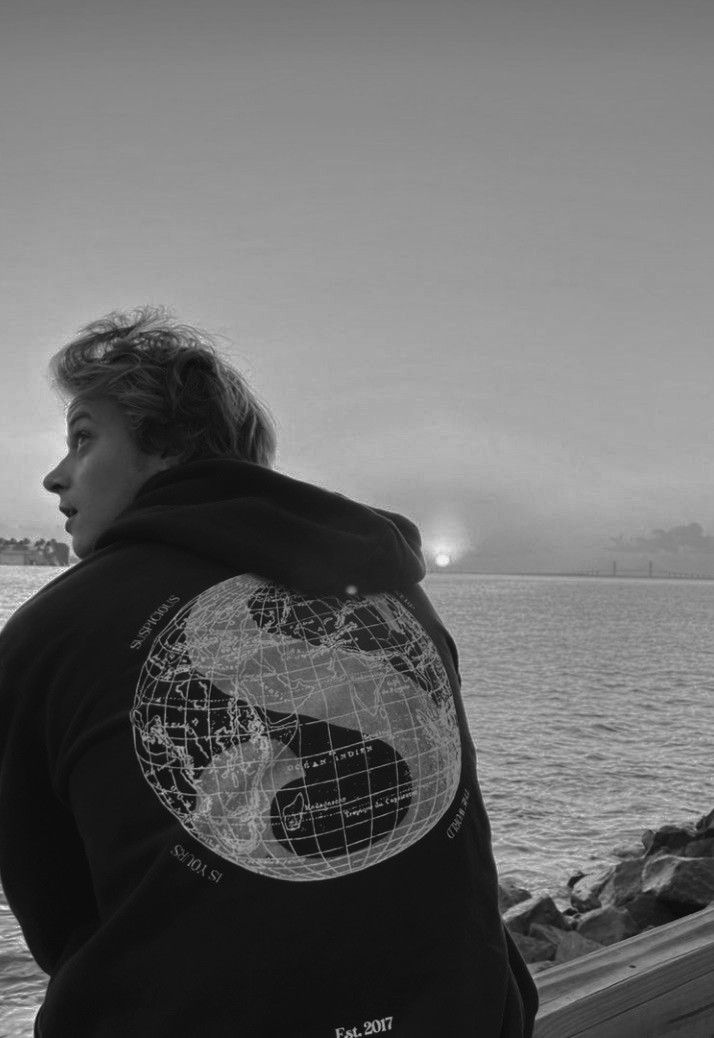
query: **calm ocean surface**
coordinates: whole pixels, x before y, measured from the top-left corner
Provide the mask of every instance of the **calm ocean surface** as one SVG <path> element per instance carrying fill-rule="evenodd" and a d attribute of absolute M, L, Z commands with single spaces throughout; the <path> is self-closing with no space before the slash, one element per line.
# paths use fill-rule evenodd
<path fill-rule="evenodd" d="M 492 823 L 495 853 L 500 872 L 517 878 L 532 889 L 559 890 L 573 871 L 613 860 L 612 848 L 637 842 L 643 828 L 700 815 L 714 807 L 714 785 L 710 739 L 714 721 L 714 582 L 452 575 L 440 574 L 427 577 L 426 588 L 459 648 L 465 705 L 478 753 L 481 786 Z M 31 960 L 8 908 L 0 899 L 0 1038 L 24 1038 L 32 1033 L 31 1019 L 42 997 L 44 979 Z M 55 569 L 2 567 L 0 571 L 0 626 L 29 595 L 61 572 Z"/>

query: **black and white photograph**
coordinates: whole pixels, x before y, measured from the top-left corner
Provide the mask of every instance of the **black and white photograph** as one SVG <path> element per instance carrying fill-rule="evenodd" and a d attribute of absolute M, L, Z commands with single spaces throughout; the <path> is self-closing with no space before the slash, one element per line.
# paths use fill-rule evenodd
<path fill-rule="evenodd" d="M 0 468 L 0 1037 L 33 1038 L 714 1038 L 714 648 L 714 4 L 709 0 L 352 0 L 8 0 L 0 12 L 0 425 L 5 463 Z"/>

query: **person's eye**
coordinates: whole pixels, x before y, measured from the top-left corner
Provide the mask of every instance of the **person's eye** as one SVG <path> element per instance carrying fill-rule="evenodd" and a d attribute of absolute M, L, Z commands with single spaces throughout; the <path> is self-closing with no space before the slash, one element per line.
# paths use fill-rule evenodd
<path fill-rule="evenodd" d="M 81 442 L 85 441 L 91 437 L 88 431 L 83 429 L 76 429 L 72 435 L 72 445 L 76 448 L 80 446 Z"/>

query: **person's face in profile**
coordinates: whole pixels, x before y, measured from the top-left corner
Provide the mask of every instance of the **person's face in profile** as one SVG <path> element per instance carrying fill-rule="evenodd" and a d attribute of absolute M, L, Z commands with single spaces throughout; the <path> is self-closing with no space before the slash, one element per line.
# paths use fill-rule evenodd
<path fill-rule="evenodd" d="M 104 397 L 72 401 L 67 414 L 68 452 L 62 460 L 42 481 L 45 489 L 60 496 L 59 508 L 69 516 L 65 528 L 71 535 L 73 552 L 81 559 L 91 553 L 98 538 L 121 512 L 129 506 L 141 486 L 155 473 L 170 467 L 174 460 L 160 455 L 143 453 L 134 442 L 126 418 L 116 403 Z"/>

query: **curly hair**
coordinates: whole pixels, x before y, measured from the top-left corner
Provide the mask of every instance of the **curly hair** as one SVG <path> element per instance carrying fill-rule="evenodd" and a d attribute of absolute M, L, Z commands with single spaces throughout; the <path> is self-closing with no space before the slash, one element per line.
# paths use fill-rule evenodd
<path fill-rule="evenodd" d="M 208 458 L 235 458 L 270 467 L 275 459 L 276 439 L 272 418 L 237 370 L 219 354 L 210 337 L 203 331 L 177 323 L 166 310 L 145 306 L 129 313 L 113 312 L 81 329 L 78 335 L 50 359 L 51 380 L 60 393 L 77 398 L 105 398 L 114 401 L 125 415 L 137 446 L 146 453 L 172 454 L 182 462 Z"/>

